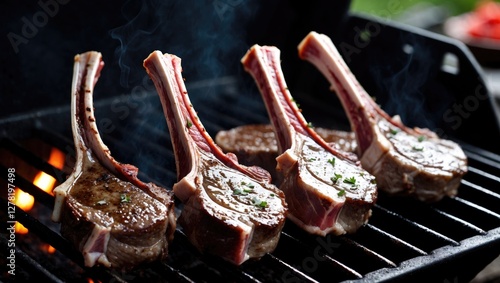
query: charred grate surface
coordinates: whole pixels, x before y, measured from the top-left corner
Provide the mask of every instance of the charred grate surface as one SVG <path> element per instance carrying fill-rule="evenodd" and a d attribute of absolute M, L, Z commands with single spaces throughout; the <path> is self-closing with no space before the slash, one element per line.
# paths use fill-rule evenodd
<path fill-rule="evenodd" d="M 436 204 L 425 204 L 412 199 L 380 195 L 369 223 L 353 235 L 337 237 L 333 236 L 319 237 L 305 233 L 289 221 L 285 224 L 277 250 L 258 261 L 250 261 L 237 268 L 214 257 L 200 255 L 190 244 L 180 228 L 176 231 L 168 259 L 129 273 L 113 272 L 99 268 L 84 269 L 81 257 L 59 233 L 59 226 L 49 220 L 54 200 L 50 194 L 42 191 L 32 183 L 30 171 L 44 171 L 61 183 L 71 171 L 74 153 L 70 124 L 69 109 L 51 109 L 32 117 L 23 117 L 2 122 L 3 133 L 0 142 L 0 170 L 4 172 L 13 167 L 17 170 L 15 185 L 33 195 L 36 201 L 34 208 L 26 212 L 16 206 L 16 219 L 29 229 L 29 235 L 39 242 L 53 246 L 58 252 L 50 255 L 33 251 L 33 240 L 18 234 L 16 245 L 20 274 L 16 279 L 33 279 L 43 278 L 48 282 L 88 282 L 87 278 L 104 282 L 134 282 L 144 280 L 164 282 L 300 282 L 397 280 L 406 281 L 432 277 L 441 282 L 465 282 L 499 254 L 500 246 L 500 156 L 471 145 L 462 144 L 469 159 L 469 172 L 463 180 L 457 198 L 447 198 Z M 96 102 L 96 115 L 103 138 L 117 160 L 140 167 L 140 177 L 146 181 L 151 180 L 170 189 L 176 180 L 175 161 L 165 120 L 156 94 L 148 93 L 137 107 L 133 97 L 124 96 L 117 100 Z M 214 137 L 217 131 L 251 123 L 268 123 L 267 114 L 254 89 L 240 85 L 229 77 L 223 80 L 188 85 L 192 102 L 208 132 Z M 33 149 L 33 143 L 57 148 L 65 153 L 65 167 L 59 170 L 47 162 L 47 157 Z M 2 227 L 1 243 L 4 248 L 8 243 L 7 227 Z M 343 128 L 332 119 L 323 122 L 333 128 Z M 469 263 L 467 272 L 461 273 L 460 268 L 465 259 Z M 7 188 L 6 174 L 0 174 L 0 184 Z M 7 195 L 3 192 L 1 206 L 7 207 Z M 1 209 L 2 223 L 6 223 L 7 214 Z M 328 108 L 318 102 L 311 102 L 318 104 L 318 110 Z M 24 176 L 20 167 L 29 166 Z"/>

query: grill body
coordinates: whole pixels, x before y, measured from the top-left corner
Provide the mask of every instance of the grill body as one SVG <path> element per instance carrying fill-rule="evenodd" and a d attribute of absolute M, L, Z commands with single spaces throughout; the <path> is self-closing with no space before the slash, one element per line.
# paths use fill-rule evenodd
<path fill-rule="evenodd" d="M 176 231 L 168 259 L 129 273 L 114 272 L 100 268 L 84 269 L 81 255 L 59 234 L 59 226 L 48 219 L 55 199 L 32 184 L 32 171 L 44 171 L 61 183 L 71 171 L 74 157 L 74 147 L 71 134 L 69 105 L 63 103 L 45 107 L 30 106 L 23 112 L 8 113 L 0 121 L 0 169 L 17 168 L 15 185 L 36 197 L 35 207 L 27 212 L 16 206 L 16 219 L 29 229 L 28 236 L 16 235 L 17 279 L 33 280 L 43 278 L 52 282 L 87 282 L 89 278 L 103 282 L 135 282 L 146 280 L 163 282 L 467 282 L 487 264 L 500 254 L 500 149 L 500 134 L 492 103 L 478 65 L 463 45 L 443 37 L 380 19 L 348 13 L 348 1 L 333 7 L 330 1 L 316 1 L 299 13 L 301 6 L 293 1 L 278 1 L 259 10 L 258 16 L 248 23 L 248 42 L 277 45 L 282 50 L 283 68 L 293 96 L 300 104 L 306 118 L 317 126 L 349 130 L 349 126 L 339 102 L 329 90 L 326 82 L 314 68 L 296 58 L 296 45 L 308 31 L 315 30 L 331 36 L 354 73 L 366 89 L 389 114 L 400 114 L 409 125 L 436 129 L 440 135 L 456 140 L 464 149 L 469 160 L 469 171 L 462 181 L 457 197 L 444 199 L 438 203 L 427 204 L 408 198 L 388 196 L 381 193 L 368 224 L 352 235 L 317 237 L 304 232 L 287 221 L 276 250 L 257 261 L 252 261 L 236 267 L 211 256 L 201 255 L 191 246 L 180 228 Z M 107 58 L 101 79 L 96 86 L 96 119 L 104 141 L 118 161 L 135 165 L 140 169 L 139 178 L 170 188 L 176 182 L 175 160 L 166 123 L 156 92 L 144 73 L 131 80 L 133 86 L 113 86 L 109 78 L 118 79 L 116 74 L 106 72 L 107 68 L 116 71 L 111 59 Z M 219 131 L 246 124 L 269 123 L 266 111 L 254 82 L 236 64 L 243 52 L 233 62 L 237 71 L 208 78 L 194 75 L 189 78 L 189 65 L 185 74 L 189 95 L 202 123 L 213 137 Z M 47 150 L 54 147 L 65 153 L 65 167 L 59 170 L 47 163 Z M 467 117 L 456 116 L 454 105 L 468 106 Z M 49 255 L 38 251 L 44 243 L 53 246 L 58 252 Z M 3 248 L 9 245 L 7 227 L 2 227 L 1 241 Z M 488 141 L 477 125 L 485 123 L 488 130 Z M 2 206 L 8 207 L 8 195 L 2 192 Z M 3 173 L 0 178 L 2 187 L 7 187 L 8 180 Z M 69 98 L 69 89 L 56 95 Z M 25 94 L 19 93 L 19 100 L 29 101 Z M 446 58 L 455 62 L 450 70 Z M 7 220 L 7 215 L 3 209 L 0 218 Z M 261 31 L 263 26 L 273 26 L 266 32 Z M 6 280 L 15 279 L 2 271 Z M 360 33 L 370 36 L 361 40 Z M 419 105 L 418 111 L 414 111 L 412 105 Z M 336 17 L 331 16 L 334 7 Z"/>

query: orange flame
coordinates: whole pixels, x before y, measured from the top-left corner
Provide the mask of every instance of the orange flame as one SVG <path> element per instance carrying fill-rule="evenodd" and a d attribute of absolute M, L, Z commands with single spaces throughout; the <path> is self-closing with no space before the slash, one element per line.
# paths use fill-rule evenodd
<path fill-rule="evenodd" d="M 33 184 L 46 192 L 52 194 L 52 190 L 56 183 L 56 179 L 42 171 L 40 171 L 35 177 Z M 65 156 L 63 152 L 56 148 L 52 148 L 50 156 L 47 162 L 56 168 L 61 170 L 64 166 L 64 162 Z"/>
<path fill-rule="evenodd" d="M 47 252 L 50 254 L 55 253 L 56 249 L 50 245 L 48 244 L 47 243 L 46 248 Z"/>
<path fill-rule="evenodd" d="M 34 202 L 34 198 L 30 194 L 26 193 L 18 188 L 16 188 L 15 191 L 15 201 L 16 205 L 25 211 L 29 211 L 33 206 Z M 15 229 L 16 233 L 21 234 L 26 234 L 29 230 L 23 226 L 20 222 L 16 222 L 15 227 Z"/>
<path fill-rule="evenodd" d="M 52 190 L 56 183 L 56 179 L 48 174 L 42 171 L 41 171 L 36 174 L 33 181 L 33 184 L 44 191 L 52 194 Z M 30 194 L 26 193 L 21 190 L 16 188 L 15 203 L 21 208 L 25 211 L 29 211 L 33 206 L 34 202 L 34 198 Z M 52 148 L 49 159 L 47 162 L 56 168 L 61 169 L 64 167 L 65 156 L 63 152 L 56 148 Z M 21 223 L 17 222 L 16 225 L 16 232 L 20 234 L 24 234 L 28 232 L 28 231 Z"/>
<path fill-rule="evenodd" d="M 64 153 L 57 148 L 52 148 L 50 156 L 48 162 L 50 164 L 56 168 L 61 170 L 64 166 L 65 157 Z"/>
<path fill-rule="evenodd" d="M 33 183 L 33 184 L 41 189 L 46 192 L 51 193 L 52 189 L 56 183 L 56 179 L 42 171 L 40 171 L 35 177 Z"/>

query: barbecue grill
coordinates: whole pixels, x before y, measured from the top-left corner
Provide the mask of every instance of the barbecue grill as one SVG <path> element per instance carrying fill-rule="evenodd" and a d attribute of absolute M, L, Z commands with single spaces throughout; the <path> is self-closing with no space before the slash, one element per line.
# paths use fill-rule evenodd
<path fill-rule="evenodd" d="M 245 41 L 216 49 L 216 60 L 202 61 L 203 56 L 173 41 L 143 46 L 129 37 L 113 41 L 109 34 L 131 34 L 137 26 L 144 27 L 139 34 L 155 37 L 162 29 L 146 16 L 155 7 L 152 2 L 117 4 L 93 4 L 99 7 L 54 1 L 53 15 L 36 3 L 27 9 L 14 9 L 4 27 L 10 31 L 20 31 L 23 24 L 32 20 L 38 21 L 37 34 L 18 46 L 18 51 L 2 59 L 7 72 L 2 81 L 2 104 L 4 108 L 0 118 L 0 180 L 3 189 L 12 184 L 35 197 L 35 205 L 30 210 L 15 206 L 15 215 L 6 209 L 1 210 L 2 277 L 6 280 L 61 282 L 135 282 L 146 280 L 158 282 L 431 282 L 468 282 L 500 253 L 500 132 L 493 99 L 484 81 L 480 67 L 463 44 L 442 36 L 382 19 L 349 12 L 349 1 L 316 1 L 305 7 L 297 1 L 254 2 L 252 8 L 240 1 L 213 1 L 196 21 L 213 17 L 215 27 L 228 31 L 232 18 L 241 20 L 245 27 Z M 349 130 L 348 123 L 338 100 L 329 90 L 326 81 L 310 64 L 298 60 L 296 46 L 311 29 L 331 36 L 354 73 L 366 89 L 389 114 L 399 114 L 407 125 L 433 128 L 440 136 L 455 140 L 462 146 L 469 160 L 469 171 L 462 181 L 456 197 L 429 204 L 409 198 L 389 196 L 381 192 L 368 224 L 352 235 L 319 237 L 305 233 L 291 222 L 286 223 L 276 250 L 257 261 L 249 261 L 238 267 L 208 255 L 199 255 L 178 227 L 167 259 L 127 273 L 99 268 L 85 268 L 80 254 L 59 234 L 59 225 L 49 220 L 55 198 L 32 181 L 37 172 L 45 172 L 60 184 L 71 171 L 74 160 L 74 149 L 70 124 L 69 95 L 73 55 L 92 49 L 102 51 L 106 63 L 95 91 L 96 118 L 103 139 L 117 160 L 139 166 L 139 178 L 171 188 L 176 180 L 175 162 L 169 134 L 158 97 L 140 64 L 152 48 L 177 54 L 183 59 L 184 73 L 191 101 L 208 132 L 214 137 L 217 132 L 245 124 L 270 123 L 265 107 L 251 78 L 240 69 L 239 60 L 249 46 L 254 43 L 276 45 L 282 50 L 283 70 L 292 94 L 302 107 L 304 116 L 316 126 Z M 163 4 L 163 16 L 172 18 L 189 7 L 185 2 Z M 28 229 L 28 234 L 11 234 L 11 215 Z M 63 166 L 55 165 L 48 159 L 53 150 L 63 152 Z M 10 191 L 2 189 L 1 207 L 11 206 Z M 9 257 L 15 255 L 15 276 L 9 275 Z M 90 21 L 83 15 L 93 12 L 99 20 Z M 189 44 L 187 39 L 171 35 L 161 40 L 173 38 Z M 58 46 L 47 43 L 70 36 Z M 85 29 L 78 36 L 72 33 L 72 27 Z M 214 72 L 212 67 L 222 62 L 227 63 Z M 45 11 L 47 24 L 41 25 L 43 18 L 40 11 Z M 211 33 L 212 38 L 220 39 L 224 37 Z"/>

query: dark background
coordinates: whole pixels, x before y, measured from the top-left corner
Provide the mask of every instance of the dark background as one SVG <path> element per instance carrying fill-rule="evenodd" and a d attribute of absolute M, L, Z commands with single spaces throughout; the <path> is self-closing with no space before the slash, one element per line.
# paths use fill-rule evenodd
<path fill-rule="evenodd" d="M 318 126 L 333 126 L 315 123 L 333 119 L 347 131 L 350 127 L 337 97 L 331 94 L 327 81 L 310 63 L 300 60 L 297 55 L 297 46 L 307 33 L 313 30 L 330 36 L 354 73 L 362 85 L 390 115 L 400 115 L 405 125 L 430 128 L 445 138 L 454 138 L 498 152 L 500 140 L 500 129 L 490 100 L 483 79 L 478 72 L 480 67 L 464 44 L 426 31 L 404 26 L 391 21 L 353 16 L 350 10 L 351 1 L 310 0 L 306 6 L 303 1 L 295 0 L 264 1 L 222 0 L 196 1 L 192 0 L 100 1 L 44 0 L 25 2 L 9 0 L 3 2 L 0 12 L 1 45 L 0 60 L 0 118 L 9 119 L 35 115 L 38 110 L 69 106 L 74 55 L 91 50 L 102 52 L 105 65 L 94 93 L 95 101 L 133 93 L 135 87 L 151 83 L 142 65 L 143 60 L 155 49 L 182 57 L 183 72 L 188 88 L 190 83 L 229 76 L 238 78 L 239 88 L 258 94 L 255 84 L 250 76 L 244 72 L 240 60 L 250 46 L 254 44 L 277 46 L 281 50 L 282 68 L 292 95 L 300 102 L 319 101 L 328 106 L 328 111 L 317 111 L 314 104 L 300 103 L 307 118 Z M 459 59 L 460 73 L 453 74 L 442 71 L 443 57 L 449 53 Z M 358 45 L 359 33 L 369 26 L 374 32 L 367 43 L 353 52 L 338 47 Z M 483 125 L 487 130 L 482 130 L 477 125 Z M 405 52 L 407 46 L 413 52 Z"/>
<path fill-rule="evenodd" d="M 50 0 L 30 1 L 6 0 L 2 3 L 0 22 L 2 45 L 1 59 L 0 103 L 2 107 L 0 118 L 23 113 L 28 113 L 35 109 L 69 105 L 73 63 L 73 59 L 76 54 L 91 50 L 102 52 L 105 65 L 94 94 L 96 100 L 129 92 L 134 86 L 142 84 L 146 72 L 142 66 L 143 60 L 154 50 L 175 54 L 183 59 L 184 76 L 192 81 L 242 74 L 243 70 L 239 61 L 249 47 L 255 43 L 275 45 L 282 48 L 284 61 L 287 57 L 297 61 L 296 46 L 315 23 L 334 27 L 349 6 L 349 1 L 314 1 L 304 6 L 301 1 L 254 1 L 232 0 L 196 1 L 161 1 L 157 0 L 105 1 Z"/>

